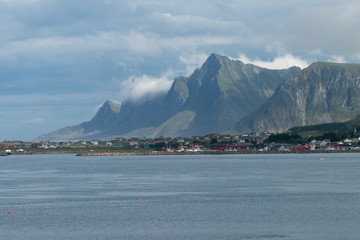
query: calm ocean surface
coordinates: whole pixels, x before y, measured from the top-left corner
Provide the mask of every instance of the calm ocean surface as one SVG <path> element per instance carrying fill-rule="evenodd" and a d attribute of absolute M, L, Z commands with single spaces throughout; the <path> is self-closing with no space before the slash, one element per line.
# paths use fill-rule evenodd
<path fill-rule="evenodd" d="M 267 239 L 296 240 L 335 240 L 360 239 L 360 154 L 310 154 L 292 155 L 276 155 L 164 156 L 98 157 L 77 157 L 73 155 L 44 155 L 0 157 L 0 239 L 60 240 L 125 239 L 212 239 L 216 240 L 249 239 L 263 240 Z"/>

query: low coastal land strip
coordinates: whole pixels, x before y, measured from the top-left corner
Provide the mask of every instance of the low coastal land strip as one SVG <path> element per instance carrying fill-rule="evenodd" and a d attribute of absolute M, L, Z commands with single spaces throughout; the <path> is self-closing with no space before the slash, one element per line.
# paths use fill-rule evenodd
<path fill-rule="evenodd" d="M 83 151 L 76 154 L 78 156 L 142 156 L 153 155 L 157 156 L 166 155 L 213 155 L 236 154 L 304 154 L 327 153 L 360 153 L 360 150 L 324 150 L 302 151 L 284 151 L 274 150 L 268 151 L 246 150 L 242 150 L 240 151 L 183 151 L 179 152 L 175 151 L 171 152 L 153 151 Z"/>
<path fill-rule="evenodd" d="M 33 150 L 35 151 L 18 152 L 6 153 L 0 151 L 0 156 L 17 155 L 23 155 L 46 154 L 74 154 L 77 156 L 117 156 L 159 156 L 182 155 L 217 155 L 240 154 L 306 154 L 329 153 L 360 153 L 360 149 L 350 149 L 328 150 L 323 149 L 321 150 L 300 150 L 302 151 L 290 150 L 284 151 L 280 150 L 276 150 L 260 151 L 256 149 L 239 150 L 235 151 L 223 150 L 212 150 L 190 151 L 165 151 L 143 150 L 132 150 L 128 149 L 124 150 L 110 150 L 106 151 L 86 150 L 80 151 L 73 149 L 66 149 L 60 150 L 51 150 L 47 151 L 41 150 L 42 151 Z"/>

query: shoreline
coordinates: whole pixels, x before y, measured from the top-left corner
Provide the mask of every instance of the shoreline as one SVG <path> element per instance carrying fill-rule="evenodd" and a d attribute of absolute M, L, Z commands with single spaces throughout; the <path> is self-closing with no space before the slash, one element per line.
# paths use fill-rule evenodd
<path fill-rule="evenodd" d="M 244 150 L 234 151 L 209 150 L 205 151 L 198 151 L 166 152 L 146 150 L 140 151 L 122 150 L 118 150 L 114 151 L 48 151 L 42 151 L 38 152 L 36 151 L 25 153 L 7 154 L 0 151 L 0 156 L 23 155 L 33 155 L 56 154 L 73 154 L 77 156 L 94 156 L 92 157 L 101 156 L 155 156 L 188 155 L 223 155 L 246 154 L 310 154 L 339 153 L 360 153 L 360 150 L 317 150 L 285 151 L 274 150 L 270 151 Z"/>
<path fill-rule="evenodd" d="M 78 156 L 133 156 L 160 156 L 165 155 L 163 156 L 178 155 L 218 155 L 241 154 L 309 154 L 332 153 L 360 153 L 360 150 L 325 150 L 291 151 L 267 151 L 245 150 L 239 151 L 193 151 L 185 152 L 187 151 L 181 152 L 169 152 L 147 151 L 106 151 L 108 152 L 100 151 L 91 151 L 79 152 L 75 155 Z"/>

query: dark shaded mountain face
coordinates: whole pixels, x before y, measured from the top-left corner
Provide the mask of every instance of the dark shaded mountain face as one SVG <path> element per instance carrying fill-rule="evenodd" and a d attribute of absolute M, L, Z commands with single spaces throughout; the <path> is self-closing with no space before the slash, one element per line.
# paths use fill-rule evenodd
<path fill-rule="evenodd" d="M 283 131 L 295 126 L 301 126 L 344 121 L 351 119 L 360 114 L 360 64 L 314 63 L 295 76 L 287 80 L 278 88 L 273 96 L 263 105 L 257 110 L 234 125 L 231 131 L 241 133 L 246 132 L 279 131 Z"/>
<path fill-rule="evenodd" d="M 111 139 L 117 137 L 147 137 L 168 136 L 172 137 L 181 136 L 204 135 L 210 132 L 222 132 L 261 106 L 268 98 L 272 96 L 275 90 L 282 82 L 298 73 L 300 69 L 296 67 L 283 70 L 271 70 L 258 67 L 253 65 L 231 60 L 226 57 L 212 54 L 206 61 L 201 68 L 195 70 L 191 77 L 179 77 L 175 79 L 170 89 L 166 94 L 138 102 L 126 101 L 121 105 L 121 111 L 117 112 L 108 107 L 108 102 L 102 107 L 93 119 L 77 126 L 64 128 L 38 138 L 38 140 L 93 139 Z M 76 129 L 77 134 L 69 134 Z M 72 138 L 66 138 L 67 133 Z"/>

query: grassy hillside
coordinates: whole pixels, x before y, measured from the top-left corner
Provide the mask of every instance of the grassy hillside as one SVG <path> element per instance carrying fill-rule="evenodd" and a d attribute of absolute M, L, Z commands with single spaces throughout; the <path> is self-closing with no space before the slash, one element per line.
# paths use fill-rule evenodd
<path fill-rule="evenodd" d="M 292 133 L 298 134 L 303 137 L 310 136 L 308 135 L 314 136 L 314 137 L 323 135 L 324 133 L 331 132 L 340 133 L 338 134 L 346 135 L 350 136 L 350 135 L 354 134 L 354 129 L 357 129 L 357 131 L 360 131 L 360 115 L 355 118 L 351 120 L 345 122 L 331 123 L 322 124 L 306 126 L 296 127 L 289 129 Z"/>

